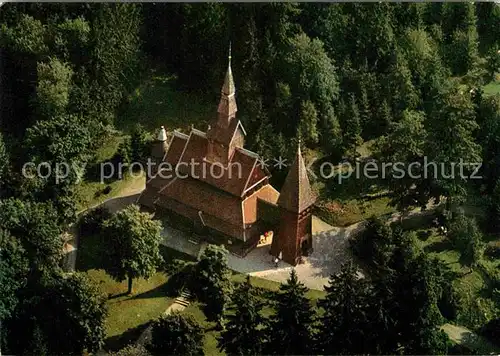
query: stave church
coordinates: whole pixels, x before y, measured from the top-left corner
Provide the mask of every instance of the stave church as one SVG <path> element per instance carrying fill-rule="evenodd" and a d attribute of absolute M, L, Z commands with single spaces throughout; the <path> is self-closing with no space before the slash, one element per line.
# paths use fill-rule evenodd
<path fill-rule="evenodd" d="M 270 254 L 292 265 L 296 265 L 302 257 L 312 251 L 312 207 L 315 201 L 299 146 L 280 193 L 270 183 L 270 174 L 257 153 L 244 149 L 246 131 L 237 116 L 236 92 L 229 55 L 229 62 L 222 89 L 216 117 L 204 132 L 194 128 L 187 134 L 175 131 L 169 136 L 163 126 L 153 146 L 151 158 L 155 168 L 148 172 L 145 189 L 137 201 L 144 208 L 157 214 L 168 213 L 188 221 L 201 236 L 217 235 L 231 245 L 241 246 L 242 256 L 258 244 L 260 236 L 269 229 L 273 230 Z M 176 174 L 161 174 L 165 166 Z"/>

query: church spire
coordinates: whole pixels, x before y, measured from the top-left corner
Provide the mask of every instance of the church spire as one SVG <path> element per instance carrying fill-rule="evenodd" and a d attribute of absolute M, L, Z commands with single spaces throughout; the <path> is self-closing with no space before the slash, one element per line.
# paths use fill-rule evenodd
<path fill-rule="evenodd" d="M 295 159 L 287 175 L 277 203 L 278 205 L 287 210 L 296 213 L 300 213 L 315 203 L 315 197 L 311 188 L 305 164 L 301 153 L 300 144 L 300 138 L 299 140 Z"/>
<path fill-rule="evenodd" d="M 237 107 L 235 97 L 235 87 L 234 80 L 231 67 L 231 43 L 229 49 L 228 64 L 228 68 L 225 77 L 224 82 L 221 93 L 221 97 L 220 102 L 218 108 L 219 120 L 219 124 L 222 124 L 222 126 L 228 126 L 231 120 L 235 115 L 237 111 Z"/>

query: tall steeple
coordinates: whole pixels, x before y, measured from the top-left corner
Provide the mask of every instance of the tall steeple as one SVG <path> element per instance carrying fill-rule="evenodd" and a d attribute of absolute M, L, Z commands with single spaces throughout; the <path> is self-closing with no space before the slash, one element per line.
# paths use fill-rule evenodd
<path fill-rule="evenodd" d="M 296 156 L 294 162 L 289 171 L 279 197 L 277 204 L 287 210 L 296 213 L 300 213 L 315 203 L 315 197 L 312 191 L 307 174 L 307 170 L 301 153 L 300 144 L 300 139 L 299 141 Z"/>
<path fill-rule="evenodd" d="M 235 97 L 235 87 L 234 80 L 231 67 L 231 43 L 229 49 L 228 67 L 224 81 L 221 93 L 221 97 L 218 108 L 218 120 L 217 124 L 223 127 L 227 127 L 231 121 L 232 118 L 234 118 L 237 111 L 237 107 Z"/>

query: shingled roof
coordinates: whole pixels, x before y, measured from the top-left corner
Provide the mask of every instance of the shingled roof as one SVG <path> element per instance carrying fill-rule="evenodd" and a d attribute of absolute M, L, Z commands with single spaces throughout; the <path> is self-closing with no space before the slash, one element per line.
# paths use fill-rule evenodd
<path fill-rule="evenodd" d="M 307 174 L 307 170 L 301 154 L 300 145 L 299 145 L 294 162 L 288 173 L 284 184 L 281 190 L 277 204 L 288 211 L 299 213 L 314 204 L 316 198 L 311 188 Z"/>

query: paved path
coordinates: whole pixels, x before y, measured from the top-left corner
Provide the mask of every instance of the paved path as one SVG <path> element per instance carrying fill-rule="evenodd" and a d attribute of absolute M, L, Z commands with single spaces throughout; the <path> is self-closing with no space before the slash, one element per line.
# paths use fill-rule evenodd
<path fill-rule="evenodd" d="M 331 275 L 339 272 L 342 264 L 351 258 L 351 254 L 348 244 L 348 240 L 352 235 L 362 231 L 367 222 L 363 221 L 346 227 L 334 227 L 314 216 L 312 223 L 313 235 L 313 253 L 308 257 L 304 258 L 304 263 L 295 267 L 299 280 L 311 289 L 322 290 Z M 260 245 L 252 251 L 244 258 L 231 254 L 228 255 L 228 263 L 230 268 L 235 271 L 278 282 L 285 282 L 289 276 L 292 266 L 283 262 L 276 269 L 272 257 L 269 253 L 271 240 L 266 244 Z M 206 243 L 193 244 L 188 241 L 189 237 L 187 233 L 166 226 L 162 233 L 164 237 L 163 244 L 169 247 L 196 257 L 200 255 Z M 429 213 L 429 210 L 423 212 L 415 210 L 409 213 L 406 218 L 412 218 Z M 399 219 L 400 215 L 396 213 L 389 217 L 389 221 L 395 221 Z"/>
<path fill-rule="evenodd" d="M 345 228 L 333 227 L 313 216 L 313 245 L 315 250 L 311 257 L 305 258 L 305 263 L 295 267 L 298 277 L 308 288 L 322 290 L 330 275 L 339 271 L 341 264 L 350 257 L 347 239 L 351 233 L 359 228 L 359 224 L 355 224 Z M 289 276 L 292 266 L 281 261 L 278 269 L 274 265 L 273 258 L 269 253 L 271 240 L 267 244 L 261 245 L 254 249 L 244 258 L 232 254 L 228 255 L 229 268 L 235 271 L 283 283 Z M 189 242 L 188 234 L 166 226 L 162 232 L 164 237 L 163 244 L 169 247 L 193 256 L 198 257 L 207 243 L 194 244 Z"/>

